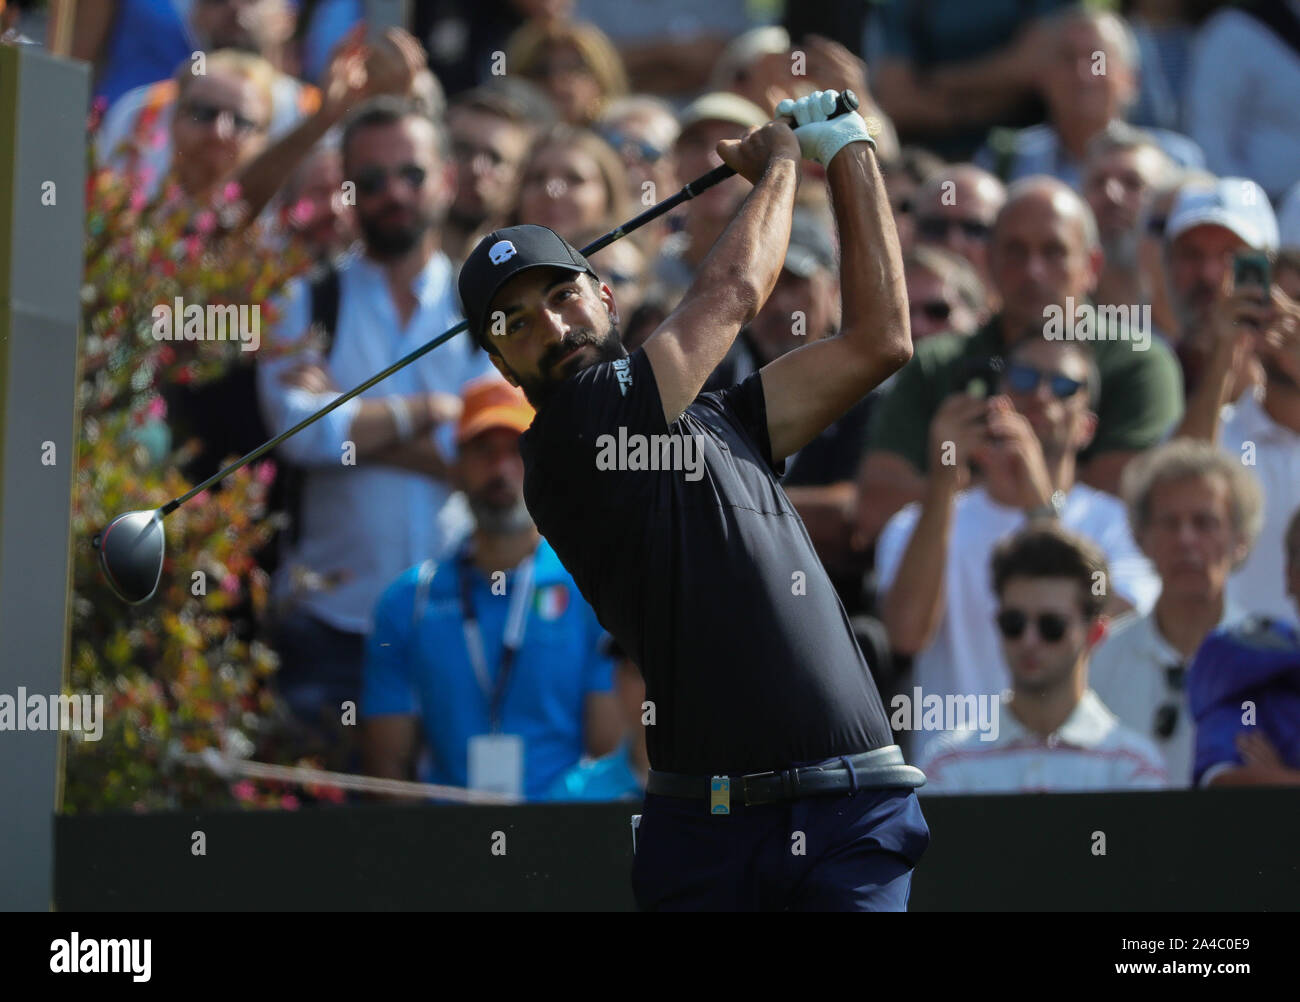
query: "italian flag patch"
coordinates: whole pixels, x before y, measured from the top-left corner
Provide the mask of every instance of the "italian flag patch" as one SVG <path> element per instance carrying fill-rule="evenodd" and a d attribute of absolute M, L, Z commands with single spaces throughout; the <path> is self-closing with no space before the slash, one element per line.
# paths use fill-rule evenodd
<path fill-rule="evenodd" d="M 535 599 L 535 608 L 538 615 L 543 621 L 552 621 L 561 617 L 567 609 L 569 602 L 569 595 L 567 586 L 560 584 L 553 584 L 538 589 Z"/>

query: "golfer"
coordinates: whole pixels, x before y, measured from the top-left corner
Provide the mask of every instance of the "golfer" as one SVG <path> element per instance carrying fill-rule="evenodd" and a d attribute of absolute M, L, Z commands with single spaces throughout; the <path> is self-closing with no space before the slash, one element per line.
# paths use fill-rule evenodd
<path fill-rule="evenodd" d="M 646 910 L 904 910 L 913 869 L 930 839 L 914 790 L 925 776 L 905 764 L 849 622 L 802 523 L 778 482 L 785 462 L 908 360 L 912 354 L 900 251 L 871 137 L 857 112 L 831 119 L 837 94 L 827 90 L 777 107 L 798 126 L 774 122 L 716 146 L 719 157 L 754 185 L 736 216 L 705 258 L 681 303 L 639 349 L 629 355 L 620 340 L 614 296 L 579 252 L 547 228 L 525 225 L 494 231 L 479 243 L 464 264 L 458 283 L 470 328 L 506 379 L 522 388 L 538 414 L 521 439 L 527 508 L 603 624 L 643 670 L 650 772 L 631 878 L 639 907 Z M 703 384 L 772 291 L 787 252 L 801 154 L 825 166 L 841 241 L 842 332 L 783 355 L 729 390 L 700 394 Z"/>

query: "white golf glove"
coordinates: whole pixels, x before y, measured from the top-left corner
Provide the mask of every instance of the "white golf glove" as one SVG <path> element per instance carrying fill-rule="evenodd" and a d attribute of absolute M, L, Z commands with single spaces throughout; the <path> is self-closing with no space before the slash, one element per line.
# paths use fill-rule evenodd
<path fill-rule="evenodd" d="M 857 111 L 835 118 L 830 118 L 834 113 L 838 92 L 831 90 L 820 90 L 797 100 L 786 99 L 780 102 L 776 109 L 777 116 L 790 116 L 795 122 L 794 134 L 799 140 L 803 156 L 827 167 L 832 159 L 844 146 L 857 141 L 867 141 L 875 150 L 875 144 L 861 115 Z"/>

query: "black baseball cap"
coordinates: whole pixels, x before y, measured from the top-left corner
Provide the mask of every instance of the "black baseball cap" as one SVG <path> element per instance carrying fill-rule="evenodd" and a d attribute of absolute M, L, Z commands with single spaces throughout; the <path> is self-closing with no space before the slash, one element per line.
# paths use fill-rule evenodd
<path fill-rule="evenodd" d="M 527 269 L 539 267 L 556 267 L 589 274 L 598 281 L 599 276 L 581 253 L 551 229 L 536 224 L 523 224 L 494 231 L 482 239 L 465 260 L 458 279 L 458 289 L 466 318 L 469 322 L 471 332 L 479 341 L 488 324 L 489 307 L 497 291 L 514 276 Z"/>

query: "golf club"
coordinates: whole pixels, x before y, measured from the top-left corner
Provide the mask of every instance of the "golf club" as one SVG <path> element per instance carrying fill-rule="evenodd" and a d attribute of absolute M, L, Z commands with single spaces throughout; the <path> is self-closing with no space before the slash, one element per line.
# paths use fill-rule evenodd
<path fill-rule="evenodd" d="M 264 455 L 317 420 L 468 328 L 468 321 L 463 321 L 428 342 L 285 431 L 269 440 L 177 498 L 156 509 L 132 511 L 118 516 L 92 538 L 92 546 L 97 550 L 100 564 L 111 590 L 127 604 L 139 605 L 154 595 L 160 582 L 165 554 L 165 536 L 162 520 L 178 507 L 242 467 Z M 734 169 L 724 164 L 685 185 L 679 192 L 605 234 L 580 250 L 584 257 L 591 255 L 736 173 Z M 856 111 L 860 103 L 852 91 L 846 90 L 839 95 L 832 118 Z"/>

